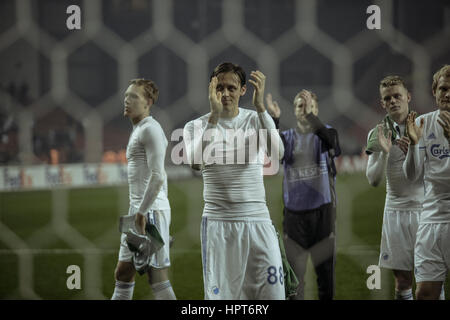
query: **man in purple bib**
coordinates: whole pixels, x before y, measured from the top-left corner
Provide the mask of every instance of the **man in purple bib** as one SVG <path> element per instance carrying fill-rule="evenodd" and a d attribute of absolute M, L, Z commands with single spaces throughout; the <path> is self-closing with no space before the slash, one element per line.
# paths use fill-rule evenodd
<path fill-rule="evenodd" d="M 298 126 L 280 133 L 285 150 L 282 162 L 284 166 L 283 193 L 284 207 L 284 217 L 283 226 L 285 247 L 288 260 L 295 272 L 300 283 L 295 300 L 304 300 L 304 278 L 308 255 L 310 254 L 317 276 L 319 299 L 324 300 L 333 299 L 335 286 L 334 274 L 335 258 L 335 233 L 336 201 L 335 184 L 336 170 L 334 162 L 334 158 L 340 155 L 340 150 L 337 131 L 329 126 L 322 124 L 318 117 L 318 111 L 317 95 L 306 90 L 301 90 L 294 99 L 294 110 Z M 278 128 L 280 110 L 276 102 L 268 95 L 267 100 L 268 109 Z"/>

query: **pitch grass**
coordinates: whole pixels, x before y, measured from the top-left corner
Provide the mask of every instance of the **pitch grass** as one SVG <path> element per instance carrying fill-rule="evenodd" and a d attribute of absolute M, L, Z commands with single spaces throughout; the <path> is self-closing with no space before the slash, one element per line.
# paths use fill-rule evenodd
<path fill-rule="evenodd" d="M 20 283 L 30 284 L 36 295 L 43 299 L 109 299 L 114 289 L 114 272 L 119 244 L 118 217 L 127 213 L 128 205 L 128 191 L 125 187 L 118 187 L 22 192 L 0 192 L 0 222 L 17 236 L 12 236 L 7 232 L 0 235 L 0 299 L 18 299 L 31 298 L 20 287 Z M 365 284 L 369 276 L 366 272 L 368 265 L 377 265 L 385 192 L 384 185 L 374 188 L 369 186 L 363 173 L 338 175 L 337 186 L 338 202 L 337 227 L 336 299 L 392 299 L 394 292 L 392 272 L 381 269 L 381 290 L 369 290 Z M 171 251 L 170 279 L 178 299 L 203 299 L 203 289 L 200 244 L 200 224 L 203 205 L 203 187 L 201 178 L 169 182 L 169 197 L 172 209 L 171 233 L 176 239 Z M 282 232 L 282 201 L 281 176 L 265 177 L 266 196 L 272 219 L 277 229 Z M 68 275 L 65 271 L 69 265 L 80 265 L 82 278 L 80 290 L 69 290 L 66 285 Z M 316 276 L 309 260 L 305 289 L 305 299 L 317 299 Z M 151 299 L 152 295 L 145 276 L 136 276 L 134 299 Z M 450 295 L 450 286 L 447 280 L 445 294 Z M 32 249 L 28 251 L 12 251 L 11 249 Z"/>

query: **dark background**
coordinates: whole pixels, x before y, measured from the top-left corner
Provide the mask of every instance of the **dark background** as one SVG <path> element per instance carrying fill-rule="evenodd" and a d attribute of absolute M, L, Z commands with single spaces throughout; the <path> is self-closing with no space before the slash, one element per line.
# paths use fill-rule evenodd
<path fill-rule="evenodd" d="M 320 115 L 323 121 L 337 128 L 344 154 L 359 154 L 364 146 L 368 130 L 383 117 L 384 111 L 379 104 L 378 83 L 388 73 L 404 76 L 412 93 L 411 107 L 423 114 L 436 109 L 431 91 L 432 74 L 443 65 L 450 62 L 450 1 L 410 1 L 322 0 L 318 1 L 270 0 L 176 0 L 166 1 L 128 0 L 78 1 L 54 0 L 24 1 L 0 0 L 0 164 L 29 164 L 50 162 L 49 149 L 60 151 L 60 162 L 99 162 L 105 151 L 118 151 L 126 147 L 131 127 L 130 122 L 122 117 L 123 93 L 130 79 L 140 77 L 153 79 L 160 87 L 160 98 L 152 112 L 164 129 L 169 140 L 172 132 L 187 122 L 209 111 L 207 87 L 211 70 L 221 61 L 231 61 L 243 66 L 247 73 L 257 68 L 267 75 L 266 92 L 271 92 L 282 108 L 282 129 L 295 125 L 292 107 L 293 96 L 304 87 L 318 94 Z M 74 3 L 81 8 L 81 30 L 68 30 L 66 8 Z M 366 8 L 373 4 L 379 5 L 381 12 L 381 30 L 368 30 Z M 250 84 L 242 105 L 251 108 L 252 89 Z"/>

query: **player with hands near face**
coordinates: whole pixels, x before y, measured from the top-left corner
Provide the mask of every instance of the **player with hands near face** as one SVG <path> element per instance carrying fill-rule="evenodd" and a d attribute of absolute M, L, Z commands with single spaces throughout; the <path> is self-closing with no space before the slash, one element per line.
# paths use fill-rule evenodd
<path fill-rule="evenodd" d="M 263 159 L 257 158 L 268 150 L 270 131 L 275 131 L 276 144 L 275 151 L 283 155 L 284 149 L 273 122 L 265 108 L 263 100 L 266 77 L 261 71 L 251 71 L 249 83 L 254 87 L 253 104 L 257 111 L 241 107 L 238 103 L 247 90 L 245 71 L 239 66 L 225 61 L 217 66 L 210 76 L 209 91 L 210 113 L 188 122 L 184 128 L 183 136 L 188 156 L 188 161 L 192 168 L 201 170 L 204 184 L 204 204 L 201 228 L 201 238 L 204 291 L 206 300 L 225 299 L 285 299 L 282 261 L 277 236 L 266 203 L 263 176 Z M 258 144 L 252 152 L 251 140 L 262 131 L 269 132 L 266 145 Z M 238 158 L 240 150 L 245 150 L 245 156 L 237 163 L 233 160 Z M 273 161 L 279 164 L 279 158 Z"/>
<path fill-rule="evenodd" d="M 300 300 L 304 299 L 305 276 L 308 257 L 311 256 L 317 276 L 319 299 L 328 300 L 334 298 L 335 246 L 336 242 L 335 231 L 336 203 L 335 183 L 336 171 L 334 159 L 341 154 L 337 131 L 330 126 L 322 123 L 318 117 L 319 109 L 316 95 L 307 90 L 301 90 L 293 99 L 293 109 L 297 122 L 296 126 L 280 133 L 284 146 L 285 151 L 282 161 L 284 168 L 283 186 L 284 218 L 283 222 L 284 238 L 287 259 L 300 283 L 296 293 L 291 299 Z M 277 102 L 273 100 L 272 94 L 266 96 L 267 109 L 278 128 L 281 110 Z"/>

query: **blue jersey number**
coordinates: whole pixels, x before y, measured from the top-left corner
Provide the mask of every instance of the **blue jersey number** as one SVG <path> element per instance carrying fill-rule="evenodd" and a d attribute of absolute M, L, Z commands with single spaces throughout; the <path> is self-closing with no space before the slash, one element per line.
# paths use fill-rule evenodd
<path fill-rule="evenodd" d="M 283 271 L 282 267 L 279 267 L 279 276 L 277 273 L 277 268 L 274 266 L 270 266 L 268 269 L 268 274 L 267 281 L 270 282 L 268 283 L 273 285 L 275 284 L 279 281 L 282 286 L 283 284 Z"/>

